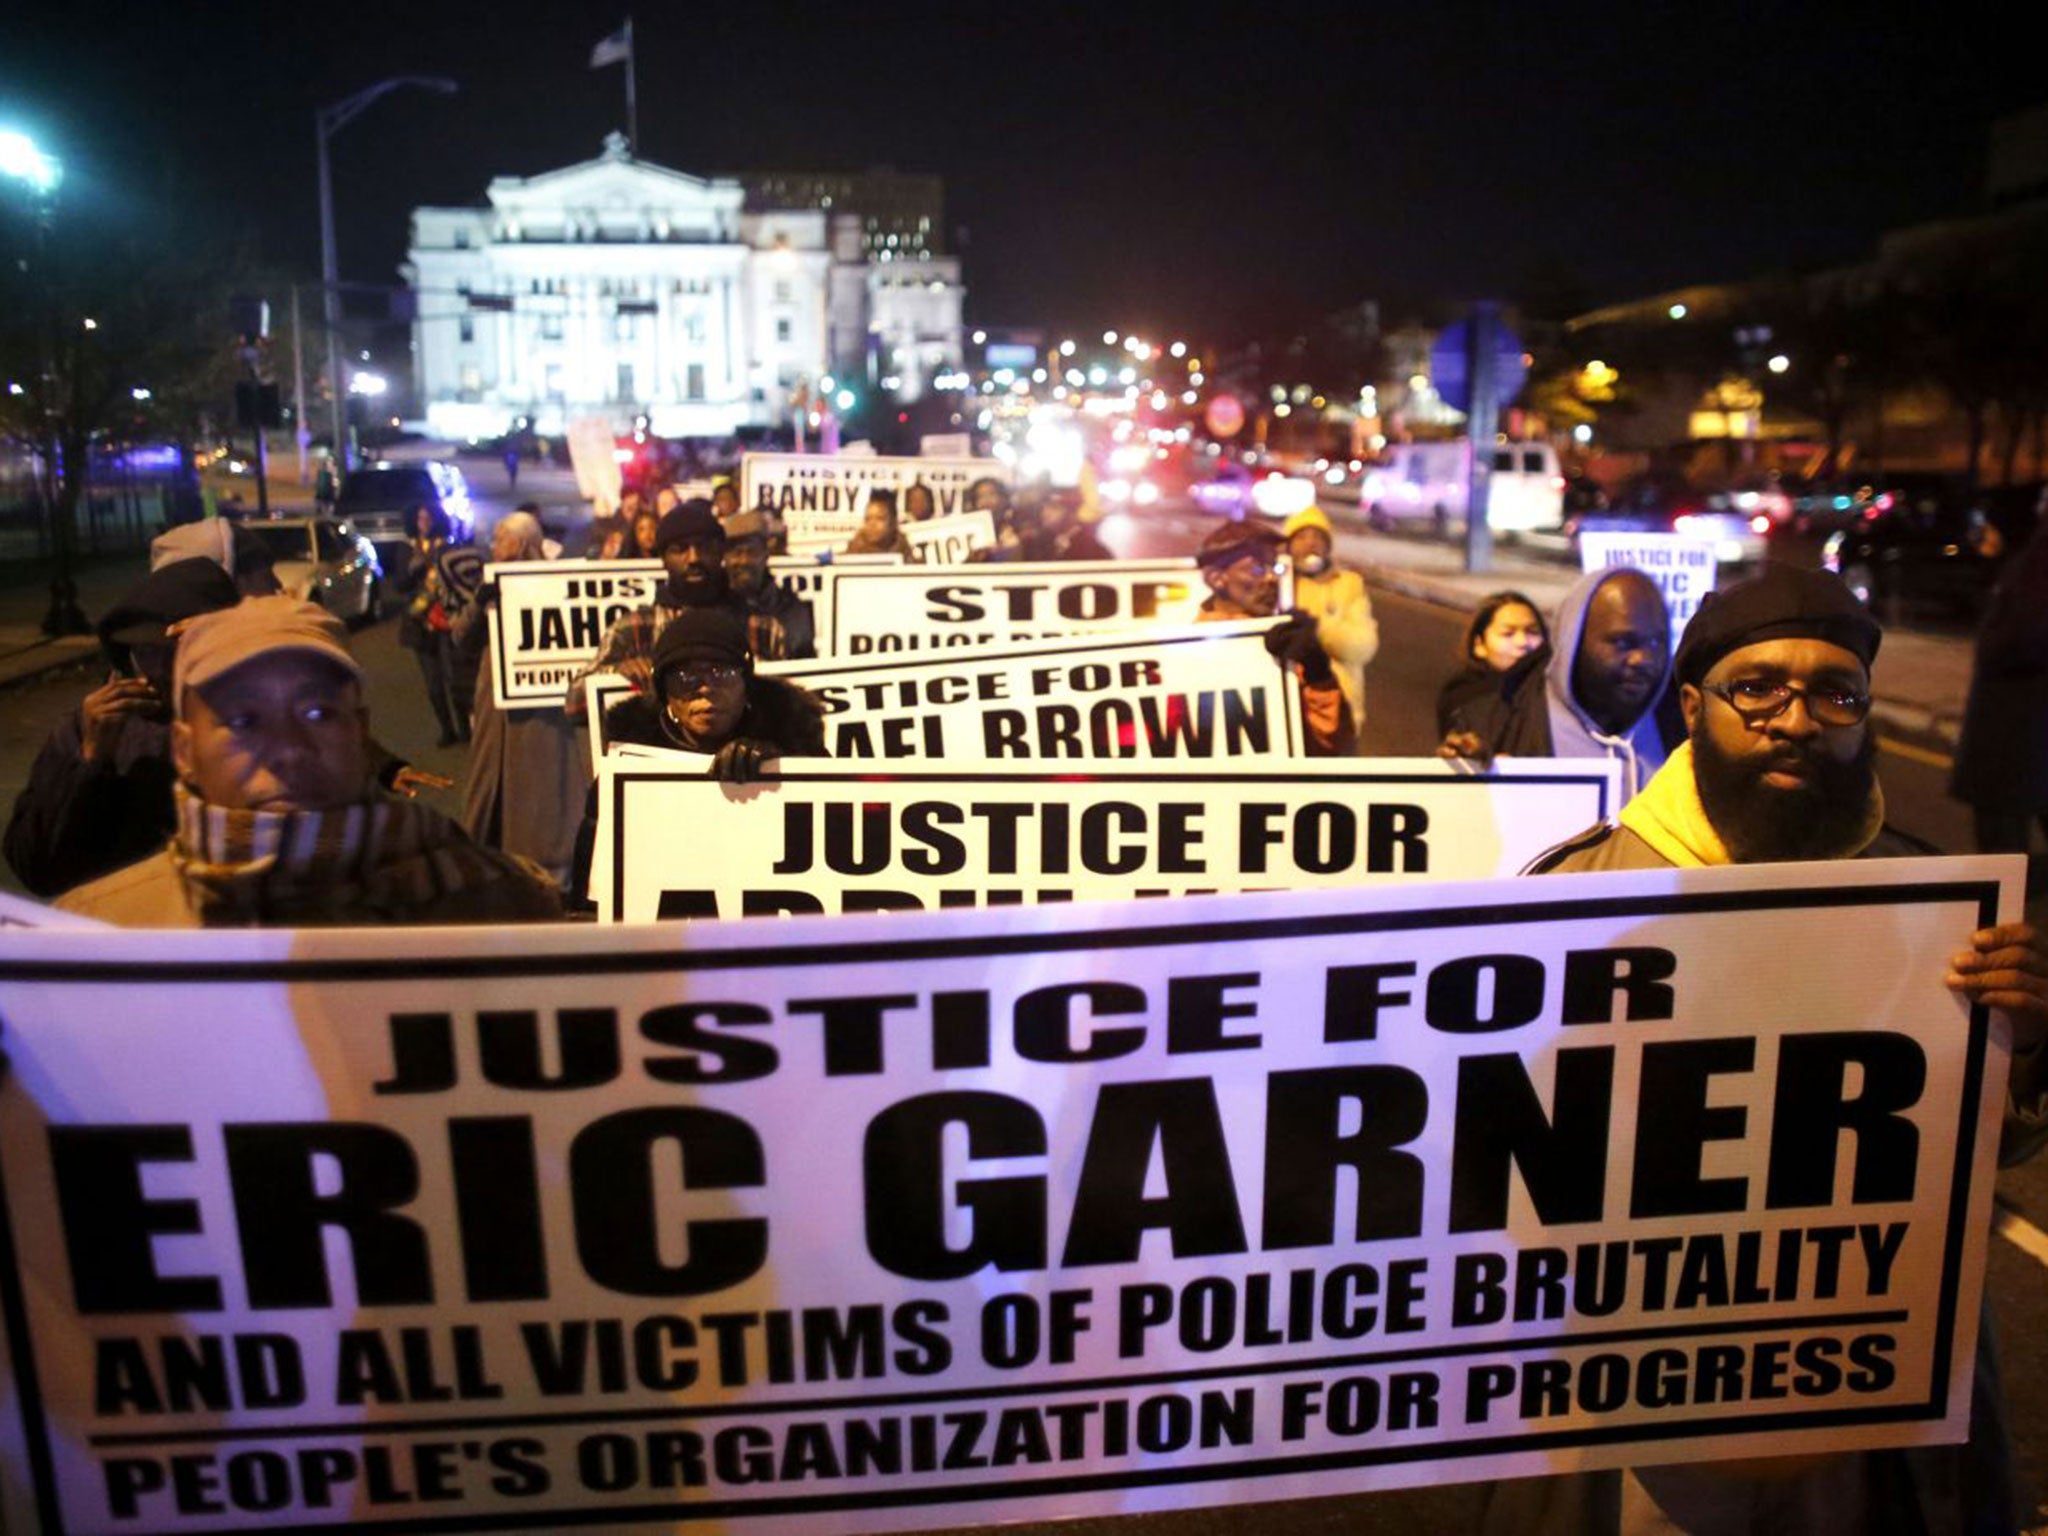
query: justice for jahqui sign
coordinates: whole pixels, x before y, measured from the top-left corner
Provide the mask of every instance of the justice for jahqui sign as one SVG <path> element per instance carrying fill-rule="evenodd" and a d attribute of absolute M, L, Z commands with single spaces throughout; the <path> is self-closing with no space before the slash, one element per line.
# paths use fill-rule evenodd
<path fill-rule="evenodd" d="M 781 1531 L 909 1528 L 1243 1502 L 1592 1467 L 1922 1444 L 1964 1435 L 2006 1052 L 1998 1030 L 1943 987 L 1947 955 L 2017 895 L 2018 860 L 1914 860 L 638 929 L 0 934 L 0 1002 L 11 1069 L 0 1089 L 7 1384 L 4 1514 L 9 1531 L 673 1529 L 702 1522 Z"/>

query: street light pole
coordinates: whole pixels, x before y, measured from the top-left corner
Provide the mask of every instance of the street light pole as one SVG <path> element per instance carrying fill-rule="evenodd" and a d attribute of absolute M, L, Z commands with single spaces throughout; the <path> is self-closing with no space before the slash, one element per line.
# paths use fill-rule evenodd
<path fill-rule="evenodd" d="M 354 468 L 344 429 L 344 390 L 339 368 L 339 286 L 328 139 L 391 90 L 411 85 L 443 94 L 454 94 L 459 88 L 456 82 L 444 78 L 404 76 L 387 78 L 315 113 L 322 252 L 322 312 L 326 333 L 333 453 L 341 470 Z"/>

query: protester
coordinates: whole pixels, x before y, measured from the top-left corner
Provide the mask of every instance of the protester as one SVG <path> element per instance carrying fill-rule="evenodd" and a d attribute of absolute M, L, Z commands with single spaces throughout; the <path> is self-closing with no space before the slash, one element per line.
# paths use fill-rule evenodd
<path fill-rule="evenodd" d="M 636 548 L 636 527 L 645 506 L 638 490 L 626 490 L 616 512 L 610 511 L 602 501 L 597 504 L 598 514 L 593 517 L 585 548 L 586 559 L 632 559 L 644 552 Z"/>
<path fill-rule="evenodd" d="M 665 628 L 654 652 L 651 691 L 622 699 L 606 715 L 606 740 L 713 754 L 713 777 L 744 782 L 754 776 L 764 758 L 826 755 L 822 705 L 797 684 L 754 674 L 746 626 L 726 609 L 700 608 L 683 612 Z"/>
<path fill-rule="evenodd" d="M 744 624 L 749 617 L 747 603 L 731 590 L 724 568 L 726 537 L 707 500 L 693 497 L 663 517 L 655 543 L 667 576 L 655 602 L 619 616 L 601 639 L 596 657 L 571 681 L 564 707 L 572 717 L 582 718 L 587 711 L 583 680 L 594 672 L 615 672 L 627 678 L 640 691 L 650 686 L 653 649 L 664 627 L 683 611 L 703 607 L 726 609 Z M 791 638 L 777 626 L 764 626 L 763 634 L 781 645 Z M 784 652 L 764 648 L 762 659 L 788 659 Z"/>
<path fill-rule="evenodd" d="M 761 512 L 736 513 L 721 522 L 726 538 L 724 569 L 731 591 L 745 604 L 752 653 L 776 659 L 815 657 L 815 617 L 812 604 L 771 578 L 769 567 L 770 523 Z"/>
<path fill-rule="evenodd" d="M 1539 857 L 1532 872 L 1685 868 L 1791 860 L 1901 857 L 1927 851 L 1885 828 L 1869 715 L 1871 665 L 1881 642 L 1879 627 L 1836 577 L 1770 563 L 1757 576 L 1708 595 L 1684 632 L 1674 671 L 1687 736 L 1618 819 Z M 1617 1536 L 1621 1532 L 1860 1532 L 1967 1533 L 2018 1529 L 1995 1365 L 1986 1329 L 1980 1332 L 1970 1441 L 1957 1445 L 1732 1464 L 1650 1467 L 1503 1483 L 1494 1487 L 1483 1530 L 1503 1536 Z M 2047 1135 L 2048 950 L 2033 927 L 2015 924 L 1977 931 L 1946 979 L 1959 994 L 2010 1014 L 2015 1052 L 2001 1155 L 2007 1164 L 2032 1153 Z"/>
<path fill-rule="evenodd" d="M 559 900 L 542 875 L 519 861 L 475 845 L 452 821 L 418 804 L 386 795 L 375 785 L 360 666 L 347 648 L 342 622 L 313 604 L 273 595 L 190 619 L 178 638 L 171 691 L 170 751 L 177 774 L 175 832 L 163 851 L 72 892 L 58 903 L 65 910 L 127 927 L 190 927 L 499 922 L 558 916 Z"/>
<path fill-rule="evenodd" d="M 1329 656 L 1356 729 L 1362 737 L 1366 723 L 1364 671 L 1378 651 L 1379 633 L 1362 575 L 1334 560 L 1333 527 L 1327 515 L 1311 504 L 1288 519 L 1282 529 L 1294 574 L 1294 594 L 1297 606 L 1315 618 L 1318 641 Z"/>
<path fill-rule="evenodd" d="M 931 488 L 922 481 L 915 481 L 905 489 L 903 500 L 903 516 L 905 520 L 914 522 L 930 520 L 937 515 L 936 501 Z"/>
<path fill-rule="evenodd" d="M 52 896 L 124 866 L 159 848 L 171 831 L 170 692 L 175 625 L 239 601 L 236 585 L 216 560 L 189 557 L 155 569 L 104 615 L 97 632 L 110 667 L 108 677 L 54 727 L 30 769 L 29 779 L 14 805 L 4 841 L 6 858 L 25 888 L 39 896 Z"/>
<path fill-rule="evenodd" d="M 322 454 L 314 483 L 314 498 L 316 513 L 326 515 L 333 511 L 337 501 L 338 480 L 332 455 Z"/>
<path fill-rule="evenodd" d="M 497 705 L 490 666 L 481 663 L 477 671 L 474 733 L 463 785 L 462 826 L 477 843 L 529 859 L 560 883 L 568 877 L 588 781 L 588 748 L 578 722 L 551 708 L 503 711 Z M 494 529 L 490 557 L 494 564 L 554 559 L 537 516 L 523 509 L 504 516 Z M 481 597 L 457 620 L 455 637 L 462 652 L 482 654 L 489 602 Z"/>
<path fill-rule="evenodd" d="M 1502 590 L 1483 597 L 1474 613 L 1463 638 L 1462 667 L 1442 684 L 1435 707 L 1439 738 L 1450 734 L 1457 711 L 1490 694 L 1498 694 L 1507 673 L 1524 657 L 1548 644 L 1548 633 L 1534 601 L 1518 591 Z"/>
<path fill-rule="evenodd" d="M 234 580 L 241 596 L 267 596 L 280 590 L 269 547 L 253 531 L 231 519 L 217 517 L 179 525 L 151 540 L 150 567 L 153 571 L 188 558 L 206 558 L 221 566 Z"/>
<path fill-rule="evenodd" d="M 865 507 L 862 524 L 845 547 L 844 552 L 850 554 L 897 554 L 907 560 L 914 558 L 914 550 L 899 527 L 897 500 L 894 492 L 882 488 L 871 492 Z"/>
<path fill-rule="evenodd" d="M 1283 546 L 1280 536 L 1262 525 L 1231 522 L 1214 529 L 1204 540 L 1195 557 L 1211 593 L 1197 613 L 1200 621 L 1275 617 L 1278 613 L 1277 559 Z M 1343 756 L 1356 751 L 1357 730 L 1330 658 L 1318 638 L 1316 620 L 1298 608 L 1266 634 L 1266 645 L 1275 657 L 1290 667 L 1299 681 L 1308 756 Z"/>
<path fill-rule="evenodd" d="M 1581 758 L 1608 757 L 1621 763 L 1623 802 L 1636 795 L 1684 734 L 1675 698 L 1669 687 L 1669 626 L 1666 606 L 1654 582 L 1633 568 L 1611 568 L 1587 574 L 1567 592 L 1555 615 L 1556 648 L 1529 654 L 1503 675 L 1500 692 L 1479 697 L 1458 708 L 1439 752 L 1486 762 L 1496 756 Z"/>
<path fill-rule="evenodd" d="M 1967 702 L 1949 792 L 1972 809 L 1979 851 L 2029 853 L 2035 823 L 2048 830 L 2048 531 L 2037 531 L 2005 565 L 1992 591 L 1976 646 Z"/>
<path fill-rule="evenodd" d="M 1010 489 L 1002 480 L 992 476 L 981 476 L 967 486 L 964 498 L 965 509 L 970 512 L 986 511 L 991 514 L 999 535 L 1009 525 L 1012 508 Z"/>
<path fill-rule="evenodd" d="M 740 508 L 738 488 L 730 477 L 722 477 L 713 483 L 710 499 L 714 514 L 722 521 L 732 518 L 738 513 Z"/>
<path fill-rule="evenodd" d="M 969 558 L 977 563 L 1107 560 L 1116 558 L 1093 527 L 1081 519 L 1079 492 L 1033 485 L 1020 491 L 997 516 L 996 544 L 991 548 L 977 551 Z M 1000 488 L 999 483 L 986 479 L 975 484 Z"/>
<path fill-rule="evenodd" d="M 411 596 L 399 626 L 398 643 L 415 654 L 430 705 L 440 729 L 439 746 L 446 747 L 469 740 L 474 670 L 463 666 L 452 633 L 455 620 L 469 606 L 481 581 L 481 562 L 473 547 L 452 544 L 447 515 L 436 506 L 414 505 L 406 515 L 413 532 L 408 551 L 408 566 L 400 588 Z"/>

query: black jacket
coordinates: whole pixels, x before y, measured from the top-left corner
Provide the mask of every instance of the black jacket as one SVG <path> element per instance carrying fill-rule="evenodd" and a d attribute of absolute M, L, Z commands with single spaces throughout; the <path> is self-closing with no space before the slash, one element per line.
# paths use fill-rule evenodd
<path fill-rule="evenodd" d="M 773 756 L 825 756 L 826 751 L 822 704 L 804 689 L 780 679 L 755 676 L 748 679 L 748 706 L 732 738 L 762 741 L 773 746 Z M 606 741 L 681 750 L 683 744 L 674 736 L 667 714 L 651 695 L 636 694 L 613 705 L 606 715 Z"/>

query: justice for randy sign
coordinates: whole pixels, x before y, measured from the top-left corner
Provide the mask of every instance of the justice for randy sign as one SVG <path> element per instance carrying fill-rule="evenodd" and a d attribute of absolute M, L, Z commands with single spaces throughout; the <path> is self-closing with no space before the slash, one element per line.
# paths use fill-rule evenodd
<path fill-rule="evenodd" d="M 1909 860 L 681 928 L 0 934 L 0 1005 L 11 1069 L 0 1089 L 7 1385 L 0 1495 L 10 1532 L 175 1534 L 354 1524 L 393 1531 L 734 1528 L 812 1533 L 1106 1514 L 1658 1461 L 1740 1457 L 1955 1440 L 1965 1432 L 2005 1058 L 1989 1021 L 1942 986 L 1946 958 L 2017 889 L 2017 861 Z"/>

